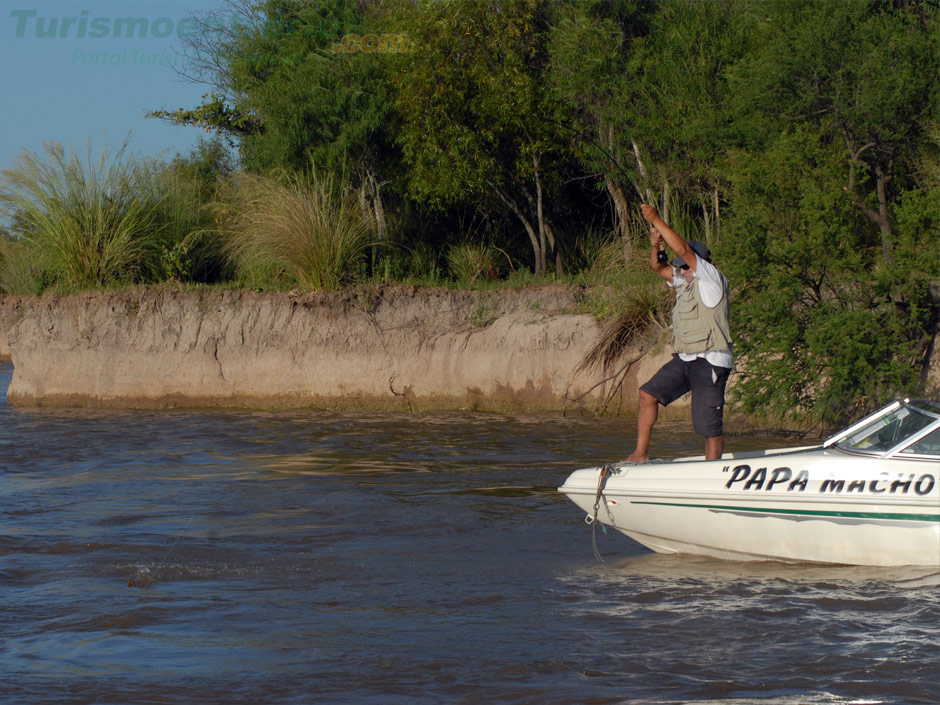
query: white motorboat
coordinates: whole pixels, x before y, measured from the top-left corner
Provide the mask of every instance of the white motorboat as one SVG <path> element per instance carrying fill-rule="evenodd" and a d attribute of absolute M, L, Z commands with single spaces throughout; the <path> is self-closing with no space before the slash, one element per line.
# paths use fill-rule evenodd
<path fill-rule="evenodd" d="M 892 403 L 816 446 L 725 454 L 719 461 L 691 458 L 639 465 L 619 464 L 576 470 L 559 489 L 587 513 L 586 521 L 610 526 L 658 553 L 684 553 L 736 560 L 770 560 L 876 566 L 922 565 L 940 567 L 940 405 L 936 401 L 903 399 Z"/>

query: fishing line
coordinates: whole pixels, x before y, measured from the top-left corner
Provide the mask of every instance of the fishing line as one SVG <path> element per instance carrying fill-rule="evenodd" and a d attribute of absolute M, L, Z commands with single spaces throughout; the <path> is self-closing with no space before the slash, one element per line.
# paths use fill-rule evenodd
<path fill-rule="evenodd" d="M 150 576 L 148 581 L 144 584 L 140 585 L 141 589 L 146 589 L 152 582 L 156 574 L 163 565 L 184 534 L 195 515 L 191 515 L 171 546 L 163 557 Z M 130 587 L 134 586 L 133 582 L 129 580 L 128 585 Z"/>

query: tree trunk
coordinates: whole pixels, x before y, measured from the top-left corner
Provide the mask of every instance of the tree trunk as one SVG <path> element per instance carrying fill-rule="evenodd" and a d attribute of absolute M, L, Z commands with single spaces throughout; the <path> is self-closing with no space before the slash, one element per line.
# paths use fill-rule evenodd
<path fill-rule="evenodd" d="M 379 182 L 370 168 L 367 173 L 372 193 L 372 202 L 374 213 L 376 228 L 377 239 L 381 242 L 386 242 L 388 237 L 387 221 L 384 210 L 384 206 L 381 195 L 381 187 L 385 184 Z"/>
<path fill-rule="evenodd" d="M 719 241 L 720 227 L 719 198 L 719 194 L 717 186 L 715 186 L 713 194 L 714 222 L 714 238 L 716 245 Z"/>
<path fill-rule="evenodd" d="M 671 193 L 668 180 L 664 180 L 663 186 L 662 205 L 660 214 L 664 222 L 669 224 L 670 220 L 670 197 Z"/>
<path fill-rule="evenodd" d="M 537 155 L 533 155 L 534 179 L 536 186 L 536 193 L 535 198 L 524 186 L 521 190 L 528 202 L 531 210 L 536 215 L 538 228 L 538 239 L 540 247 L 538 252 L 539 260 L 537 273 L 544 273 L 548 271 L 549 256 L 553 251 L 556 255 L 556 272 L 560 267 L 559 256 L 552 231 L 547 226 L 547 222 L 544 216 L 543 197 L 539 167 L 540 162 Z"/>
<path fill-rule="evenodd" d="M 656 205 L 653 193 L 648 184 L 648 175 L 644 164 L 640 156 L 638 146 L 636 142 L 632 140 L 632 145 L 637 165 L 637 167 L 645 186 L 646 203 L 654 206 Z"/>
<path fill-rule="evenodd" d="M 704 187 L 700 195 L 705 238 L 706 245 L 712 246 L 718 242 L 718 228 L 719 212 L 718 191 L 717 187 L 708 188 Z"/>
<path fill-rule="evenodd" d="M 543 272 L 547 271 L 547 241 L 543 211 L 542 192 L 539 168 L 539 160 L 537 155 L 533 155 L 532 158 L 536 188 L 536 199 L 535 210 L 537 219 L 539 234 L 539 240 L 541 248 L 541 269 Z"/>
<path fill-rule="evenodd" d="M 494 182 L 487 180 L 488 185 L 519 219 L 523 225 L 528 235 L 533 248 L 535 267 L 534 275 L 539 275 L 543 273 L 540 263 L 543 262 L 544 258 L 538 237 L 532 225 L 519 205 L 500 188 Z"/>
<path fill-rule="evenodd" d="M 876 222 L 878 223 L 881 233 L 883 253 L 885 260 L 889 262 L 893 260 L 893 246 L 892 242 L 893 234 L 888 215 L 888 208 L 887 185 L 893 177 L 892 171 L 892 167 L 889 163 L 887 174 L 882 168 L 882 164 L 878 164 L 875 168 L 876 180 L 876 189 L 879 206 L 878 218 Z"/>
<path fill-rule="evenodd" d="M 710 245 L 712 240 L 711 225 L 711 220 L 706 203 L 703 200 L 702 205 L 703 222 L 705 235 L 705 244 Z"/>
<path fill-rule="evenodd" d="M 633 243 L 631 238 L 629 205 L 622 188 L 617 181 L 607 177 L 604 182 L 614 207 L 615 229 L 621 240 L 625 262 L 630 260 L 633 255 Z"/>
<path fill-rule="evenodd" d="M 543 205 L 543 193 L 539 168 L 540 162 L 538 156 L 533 156 L 533 164 L 535 173 L 536 191 L 536 210 L 539 227 L 540 239 L 542 247 L 542 272 L 548 272 L 549 254 L 555 253 L 555 272 L 560 276 L 563 272 L 561 252 L 557 249 L 553 230 L 545 217 Z"/>
<path fill-rule="evenodd" d="M 375 229 L 374 214 L 370 206 L 368 198 L 368 184 L 366 180 L 363 180 L 360 184 L 357 193 L 363 217 L 368 220 L 372 228 Z"/>
<path fill-rule="evenodd" d="M 555 267 L 556 275 L 561 276 L 564 274 L 562 258 L 560 251 L 557 248 L 553 230 L 549 221 L 545 219 L 545 230 L 548 240 L 548 244 L 551 251 L 555 252 Z"/>
<path fill-rule="evenodd" d="M 614 208 L 614 215 L 615 229 L 621 240 L 623 251 L 624 260 L 629 262 L 633 255 L 633 244 L 630 226 L 631 222 L 629 201 L 625 195 L 624 190 L 620 182 L 608 175 L 605 179 L 605 185 Z M 609 125 L 604 129 L 599 129 L 598 134 L 602 147 L 608 152 L 612 154 L 616 147 L 614 136 L 614 125 Z"/>
<path fill-rule="evenodd" d="M 385 182 L 379 182 L 370 167 L 364 166 L 362 172 L 363 177 L 357 190 L 360 205 L 364 216 L 370 223 L 372 228 L 376 234 L 377 241 L 384 243 L 387 239 L 387 223 L 381 193 L 381 188 Z"/>
<path fill-rule="evenodd" d="M 876 147 L 876 143 L 869 143 L 857 149 L 844 131 L 843 135 L 849 155 L 849 183 L 844 189 L 857 207 L 861 210 L 880 228 L 883 254 L 886 261 L 891 261 L 893 257 L 893 247 L 892 243 L 893 235 L 888 212 L 887 184 L 893 179 L 893 160 L 889 160 L 885 171 L 884 165 L 880 162 L 868 167 L 875 177 L 876 181 L 876 191 L 878 202 L 878 212 L 872 209 L 862 201 L 856 197 L 854 189 L 855 181 L 855 164 L 867 164 L 861 160 L 862 153 L 872 147 Z"/>

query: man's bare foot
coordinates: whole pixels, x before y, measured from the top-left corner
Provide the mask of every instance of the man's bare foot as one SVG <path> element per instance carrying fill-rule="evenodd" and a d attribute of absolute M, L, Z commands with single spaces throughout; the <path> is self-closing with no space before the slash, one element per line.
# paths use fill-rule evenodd
<path fill-rule="evenodd" d="M 649 455 L 639 454 L 635 452 L 624 460 L 620 461 L 620 464 L 641 464 L 648 463 L 650 460 Z"/>

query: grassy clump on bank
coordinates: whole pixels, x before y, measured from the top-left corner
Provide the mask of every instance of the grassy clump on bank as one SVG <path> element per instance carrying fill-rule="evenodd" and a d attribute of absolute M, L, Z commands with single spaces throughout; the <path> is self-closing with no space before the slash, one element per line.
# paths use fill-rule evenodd
<path fill-rule="evenodd" d="M 96 156 L 88 144 L 83 154 L 51 141 L 40 154 L 27 151 L 16 157 L 12 168 L 0 172 L 0 205 L 11 220 L 10 230 L 1 239 L 0 290 L 12 294 L 37 294 L 49 289 L 66 292 L 119 285 L 176 281 L 216 281 L 224 276 L 219 234 L 210 228 L 206 207 L 212 191 L 186 172 L 179 159 L 167 164 L 129 154 L 126 142 L 113 154 L 104 149 Z"/>
<path fill-rule="evenodd" d="M 298 284 L 303 290 L 332 290 L 349 283 L 367 248 L 376 244 L 370 223 L 347 189 L 333 177 L 312 171 L 305 175 L 285 174 L 280 179 L 261 175 L 240 175 L 231 205 L 221 208 L 223 218 L 230 218 L 226 228 L 225 247 L 241 281 L 249 285 L 262 285 L 274 279 Z"/>
<path fill-rule="evenodd" d="M 48 143 L 42 156 L 27 151 L 16 158 L 14 168 L 2 172 L 0 199 L 14 212 L 18 243 L 32 267 L 30 278 L 24 272 L 10 273 L 12 279 L 3 283 L 5 289 L 18 288 L 32 281 L 40 287 L 47 283 L 75 289 L 104 286 L 119 281 L 153 279 L 159 267 L 157 208 L 162 198 L 156 190 L 151 171 L 145 164 L 128 157 L 123 147 L 113 158 L 105 152 L 95 159 L 89 147 L 84 156 L 54 143 Z"/>

